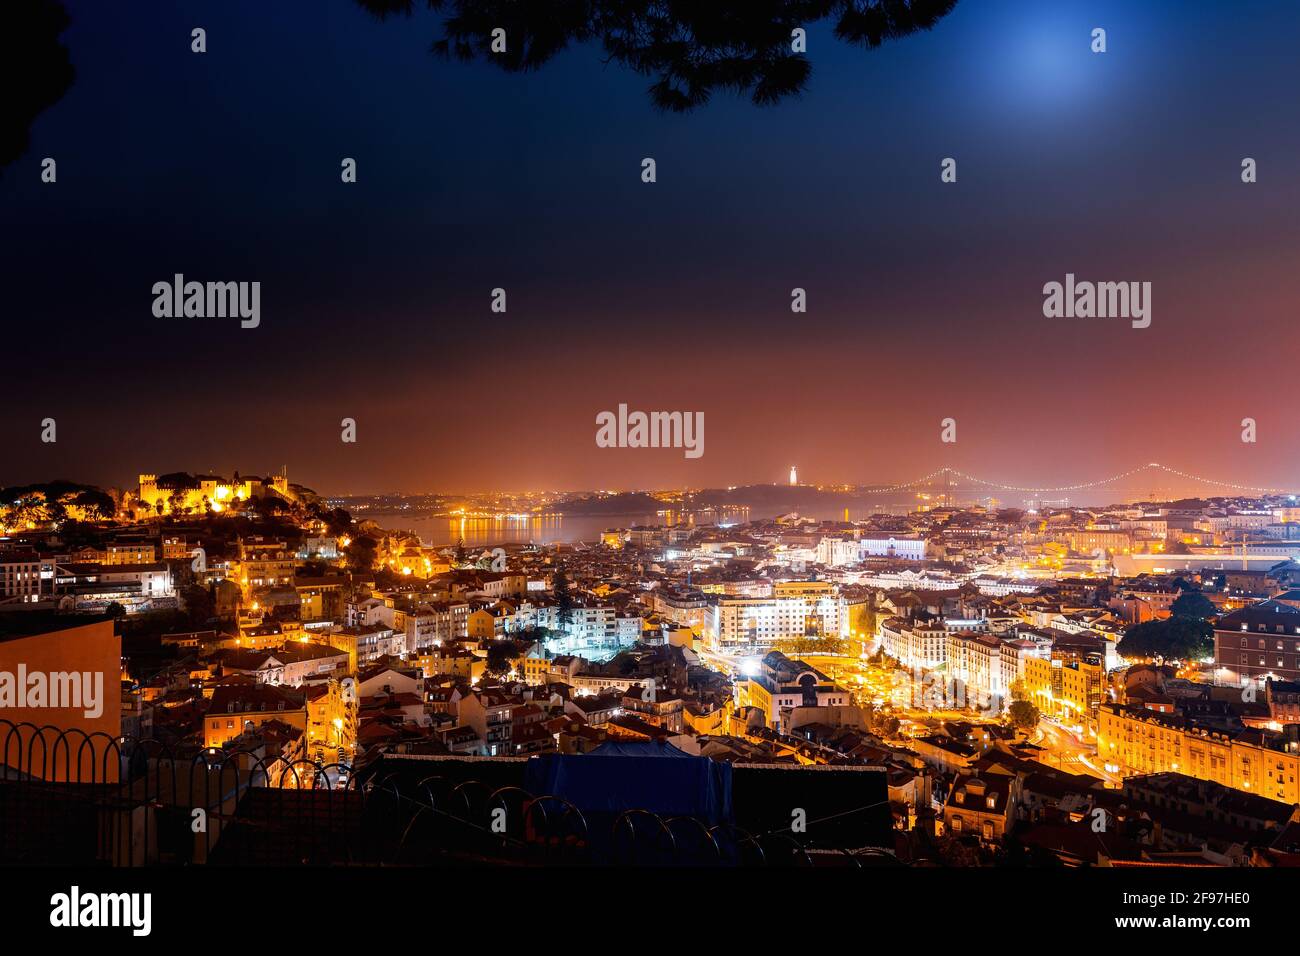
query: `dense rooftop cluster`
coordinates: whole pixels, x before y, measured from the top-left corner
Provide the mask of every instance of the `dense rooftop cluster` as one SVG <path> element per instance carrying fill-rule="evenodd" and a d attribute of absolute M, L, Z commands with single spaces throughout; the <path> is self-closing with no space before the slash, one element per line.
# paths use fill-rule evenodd
<path fill-rule="evenodd" d="M 330 768 L 335 786 L 387 757 L 468 757 L 483 760 L 589 754 L 612 745 L 652 745 L 737 766 L 874 767 L 884 771 L 895 834 L 889 851 L 904 861 L 996 862 L 1018 857 L 1076 863 L 1199 860 L 1223 864 L 1300 862 L 1292 809 L 1300 803 L 1300 510 L 1288 499 L 1222 499 L 1090 509 L 936 505 L 854 521 L 817 521 L 791 514 L 729 525 L 704 516 L 665 525 L 610 527 L 596 540 L 558 545 L 433 546 L 377 515 L 364 521 L 287 479 L 145 474 L 133 492 L 64 487 L 22 488 L 0 514 L 0 633 L 32 634 L 108 614 L 122 639 L 121 733 L 164 741 L 177 752 L 246 752 L 273 759 L 278 783 L 299 760 Z"/>

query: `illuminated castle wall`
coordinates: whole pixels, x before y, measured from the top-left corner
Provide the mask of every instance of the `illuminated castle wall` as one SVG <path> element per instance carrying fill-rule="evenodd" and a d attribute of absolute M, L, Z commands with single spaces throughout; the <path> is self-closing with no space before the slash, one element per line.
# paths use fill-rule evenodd
<path fill-rule="evenodd" d="M 259 478 L 245 478 L 232 481 L 218 476 L 196 476 L 197 487 L 176 490 L 159 486 L 156 474 L 140 474 L 138 501 L 157 512 L 161 503 L 161 513 L 169 514 L 176 510 L 202 513 L 209 504 L 214 511 L 222 511 L 230 502 L 262 496 L 267 485 Z M 269 478 L 269 487 L 287 500 L 293 500 L 286 474 L 282 473 Z"/>

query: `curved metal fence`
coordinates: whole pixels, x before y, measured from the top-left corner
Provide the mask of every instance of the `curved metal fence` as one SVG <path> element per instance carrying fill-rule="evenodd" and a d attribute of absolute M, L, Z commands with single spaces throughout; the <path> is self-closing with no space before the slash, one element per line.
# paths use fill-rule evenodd
<path fill-rule="evenodd" d="M 434 774 L 418 779 L 380 765 L 355 771 L 346 765 L 172 744 L 152 738 L 112 737 L 0 720 L 0 864 L 95 864 L 107 866 L 226 865 L 382 865 L 393 866 L 465 864 L 559 865 L 616 864 L 645 866 L 860 865 L 866 860 L 893 859 L 882 852 L 812 849 L 783 826 L 757 835 L 729 823 L 712 826 L 691 816 L 664 818 L 647 809 L 631 808 L 598 825 L 562 796 Z"/>

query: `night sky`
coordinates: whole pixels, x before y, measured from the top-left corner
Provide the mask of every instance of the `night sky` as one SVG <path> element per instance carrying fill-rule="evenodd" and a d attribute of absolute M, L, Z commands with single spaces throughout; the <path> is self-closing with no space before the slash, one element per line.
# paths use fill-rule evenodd
<path fill-rule="evenodd" d="M 933 29 L 869 51 L 837 41 L 825 22 L 809 31 L 812 78 L 804 95 L 769 108 L 726 93 L 684 116 L 656 111 L 645 92 L 650 81 L 577 46 L 527 76 L 432 56 L 437 13 L 378 21 L 351 2 L 199 1 L 131 6 L 68 2 L 74 86 L 32 125 L 30 149 L 0 173 L 5 405 L 0 421 L 0 485 L 60 478 L 122 486 L 141 471 L 266 472 L 287 463 L 291 477 L 324 492 L 705 486 L 782 481 L 793 463 L 807 482 L 905 480 L 947 464 L 1020 484 L 1090 480 L 1152 460 L 1232 481 L 1294 486 L 1300 451 L 1295 369 L 1300 347 L 1300 4 L 1276 2 L 964 0 Z M 619 406 L 705 412 L 705 454 L 596 448 L 595 415 Z M 261 328 L 243 331 L 235 319 L 155 319 L 150 287 L 178 272 L 192 279 L 261 281 Z M 1153 323 L 1140 331 L 1122 319 L 1044 319 L 1041 286 L 1070 272 L 1083 279 L 1152 282 Z M 957 418 L 958 444 L 940 444 L 939 421 Z M 341 158 L 358 159 L 359 183 L 340 183 Z M 791 314 L 790 289 L 807 288 L 809 313 Z M 58 184 L 40 183 L 42 157 L 58 159 Z M 490 313 L 490 290 L 507 288 L 509 313 Z M 356 418 L 359 442 L 341 444 L 339 420 Z M 208 30 L 208 53 L 189 52 L 193 26 Z M 957 158 L 958 183 L 940 183 L 939 162 Z M 1258 420 L 1259 444 L 1239 441 L 1245 416 Z M 1108 53 L 1090 53 L 1090 30 L 1106 28 Z M 1240 182 L 1244 156 L 1258 160 L 1259 183 Z M 40 442 L 42 418 L 57 419 L 58 443 Z M 644 156 L 658 161 L 658 183 L 640 182 Z"/>

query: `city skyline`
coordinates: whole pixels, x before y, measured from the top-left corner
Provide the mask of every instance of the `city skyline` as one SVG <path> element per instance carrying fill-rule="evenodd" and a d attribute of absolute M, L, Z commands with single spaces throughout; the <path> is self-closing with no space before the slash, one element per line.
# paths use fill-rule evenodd
<path fill-rule="evenodd" d="M 329 498 L 379 496 L 461 495 L 595 493 L 599 494 L 720 491 L 771 486 L 779 488 L 851 492 L 863 494 L 945 489 L 969 498 L 973 492 L 986 491 L 991 495 L 1078 495 L 1090 505 L 1143 501 L 1164 502 L 1185 498 L 1215 499 L 1267 495 L 1293 495 L 1300 485 L 1267 486 L 1230 482 L 1207 475 L 1192 474 L 1159 462 L 1147 462 L 1113 475 L 1061 485 L 1022 485 L 943 466 L 909 480 L 888 480 L 857 482 L 827 479 L 771 481 L 739 482 L 714 485 L 643 485 L 622 487 L 606 484 L 541 487 L 490 487 L 338 488 L 317 486 L 308 475 L 293 474 L 292 479 Z M 153 474 L 231 475 L 288 475 L 289 469 L 283 465 L 275 469 L 221 468 L 167 468 Z M 65 475 L 51 476 L 32 482 L 0 482 L 0 489 L 64 481 L 104 488 L 129 488 L 138 484 L 139 471 L 132 478 L 103 484 Z M 1110 499 L 1104 496 L 1110 491 L 1127 493 Z M 790 475 L 794 480 L 799 466 L 791 466 Z"/>
<path fill-rule="evenodd" d="M 862 493 L 885 493 L 935 488 L 938 481 L 948 478 L 942 487 L 968 493 L 982 489 L 994 493 L 1045 495 L 1052 494 L 1089 493 L 1104 495 L 1107 490 L 1150 490 L 1151 498 L 1131 497 L 1126 500 L 1168 501 L 1179 497 L 1226 498 L 1266 494 L 1287 495 L 1300 485 L 1269 487 L 1227 482 L 1207 476 L 1191 475 L 1158 463 L 1148 463 L 1127 470 L 1119 475 L 1062 485 L 1032 486 L 1004 483 L 944 466 L 914 479 L 853 482 L 830 478 L 782 482 L 778 480 L 695 486 L 652 485 L 624 487 L 602 485 L 572 488 L 524 488 L 424 489 L 413 494 L 441 494 L 540 493 L 570 491 L 615 492 L 698 491 L 767 486 L 830 490 L 842 489 Z M 1159 497 L 1154 493 L 1181 485 L 1185 489 L 1203 489 L 1199 494 L 1189 490 L 1187 494 Z M 355 492 L 330 492 L 334 495 L 387 493 L 367 490 Z M 1142 474 L 1159 476 L 1153 481 L 1138 478 Z M 797 476 L 797 466 L 792 466 L 790 475 Z M 412 492 L 393 491 L 397 494 L 408 494 Z"/>
<path fill-rule="evenodd" d="M 651 915 L 661 933 L 742 946 L 755 900 L 788 903 L 758 929 L 924 928 L 976 905 L 1044 938 L 1146 929 L 1288 930 L 1289 871 L 1300 872 L 1300 423 L 1289 402 L 1300 316 L 1300 2 L 1292 0 L 526 0 L 17 0 L 0 16 L 0 293 L 6 330 L 0 470 L 0 870 L 15 874 L 4 901 L 14 927 L 186 941 L 233 914 L 236 921 L 345 942 L 445 915 L 515 949 L 534 912 L 575 940 L 620 939 Z"/>

